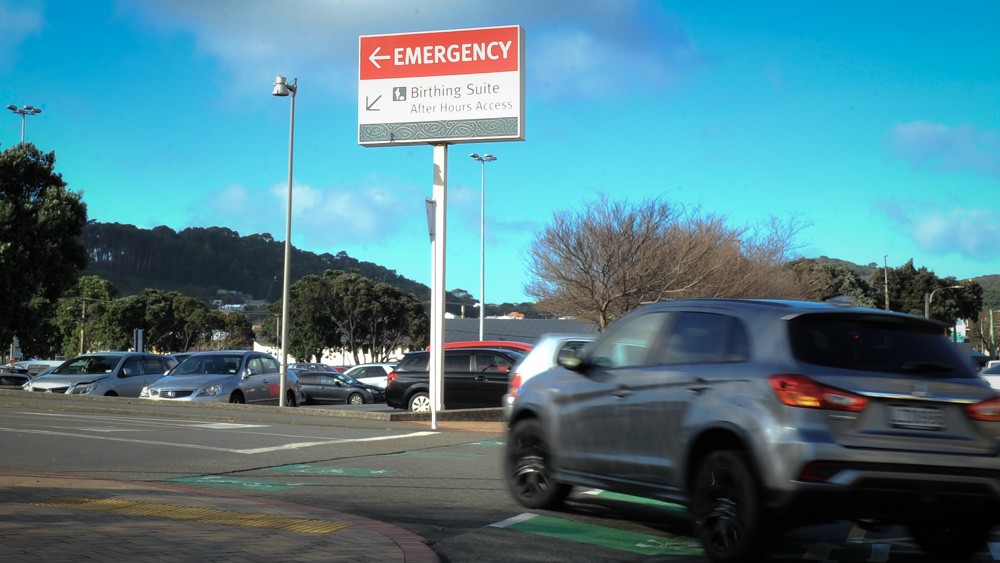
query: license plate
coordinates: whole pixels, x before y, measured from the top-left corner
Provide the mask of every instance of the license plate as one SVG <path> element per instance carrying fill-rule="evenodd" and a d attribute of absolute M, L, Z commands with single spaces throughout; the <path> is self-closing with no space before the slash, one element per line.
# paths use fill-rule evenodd
<path fill-rule="evenodd" d="M 932 429 L 934 430 L 943 429 L 945 425 L 944 414 L 940 409 L 919 407 L 890 407 L 889 411 L 891 424 L 898 427 L 920 429 Z"/>

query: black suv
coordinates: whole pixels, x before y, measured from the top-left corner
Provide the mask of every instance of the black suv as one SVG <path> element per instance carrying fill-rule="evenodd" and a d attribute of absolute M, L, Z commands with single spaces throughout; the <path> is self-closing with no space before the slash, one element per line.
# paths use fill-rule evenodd
<path fill-rule="evenodd" d="M 864 526 L 902 523 L 925 553 L 953 562 L 985 549 L 993 527 L 1000 522 L 1000 395 L 975 372 L 970 356 L 946 338 L 943 324 L 916 316 L 833 304 L 758 300 L 694 299 L 651 304 L 623 317 L 586 348 L 583 357 L 537 375 L 522 386 L 512 408 L 504 470 L 512 494 L 519 503 L 533 509 L 558 506 L 575 486 L 617 491 L 679 503 L 690 509 L 696 535 L 713 561 L 761 561 L 768 550 L 771 537 L 785 528 L 832 520 L 856 520 Z"/>
<path fill-rule="evenodd" d="M 445 349 L 444 358 L 444 406 L 450 409 L 468 408 L 499 407 L 508 385 L 508 374 L 512 366 L 524 357 L 516 351 L 488 348 Z M 429 351 L 408 352 L 388 376 L 385 393 L 386 403 L 395 408 L 421 412 L 429 411 L 431 406 L 429 394 Z"/>

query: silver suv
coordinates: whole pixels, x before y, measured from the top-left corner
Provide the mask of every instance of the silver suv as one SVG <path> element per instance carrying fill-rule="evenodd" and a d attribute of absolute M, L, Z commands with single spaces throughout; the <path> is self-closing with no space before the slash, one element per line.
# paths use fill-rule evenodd
<path fill-rule="evenodd" d="M 971 361 L 946 339 L 942 324 L 915 316 L 829 304 L 781 301 L 696 299 L 648 304 L 616 322 L 584 351 L 584 357 L 538 375 L 522 386 L 511 413 L 504 470 L 513 498 L 528 508 L 555 507 L 578 485 L 647 496 L 685 505 L 693 517 L 696 536 L 713 561 L 762 561 L 776 532 L 795 526 L 845 518 L 873 524 L 904 524 L 923 551 L 948 560 L 967 558 L 985 547 L 993 527 L 1000 521 L 1000 395 L 976 374 Z"/>

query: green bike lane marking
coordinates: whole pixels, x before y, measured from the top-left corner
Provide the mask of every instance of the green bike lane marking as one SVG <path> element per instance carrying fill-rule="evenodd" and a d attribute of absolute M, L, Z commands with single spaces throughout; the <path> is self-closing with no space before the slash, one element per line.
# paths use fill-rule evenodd
<path fill-rule="evenodd" d="M 289 472 L 302 474 L 336 475 L 350 477 L 370 477 L 388 475 L 394 473 L 390 470 L 386 469 L 375 469 L 348 467 L 335 467 L 317 466 L 305 464 L 294 464 L 290 465 L 278 466 L 268 469 L 276 471 Z"/>
<path fill-rule="evenodd" d="M 393 454 L 396 457 L 407 457 L 433 459 L 449 459 L 454 460 L 469 459 L 479 459 L 485 456 L 481 454 L 441 451 L 418 451 L 409 451 Z"/>
<path fill-rule="evenodd" d="M 596 496 L 600 498 L 650 506 L 665 508 L 674 511 L 687 513 L 687 509 L 679 504 L 667 502 L 649 498 L 641 497 L 595 489 L 591 489 L 583 492 L 582 494 L 590 496 Z"/>
<path fill-rule="evenodd" d="M 305 483 L 283 483 L 277 482 L 225 477 L 217 475 L 207 475 L 191 477 L 176 478 L 165 480 L 169 482 L 198 485 L 221 486 L 242 489 L 247 489 L 268 492 L 274 492 L 286 490 L 295 487 L 305 485 Z"/>
<path fill-rule="evenodd" d="M 692 556 L 703 555 L 703 551 L 697 541 L 692 538 L 680 536 L 657 536 L 545 516 L 527 513 L 490 525 L 492 527 L 507 529 L 536 535 L 620 550 L 643 555 L 685 555 Z"/>

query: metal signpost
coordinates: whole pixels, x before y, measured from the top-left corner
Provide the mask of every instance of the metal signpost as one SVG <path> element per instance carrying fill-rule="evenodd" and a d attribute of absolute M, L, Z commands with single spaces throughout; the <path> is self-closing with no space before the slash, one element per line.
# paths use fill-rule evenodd
<path fill-rule="evenodd" d="M 432 428 L 436 428 L 436 414 L 443 406 L 443 369 L 447 178 L 447 149 L 449 144 L 524 140 L 524 33 L 520 26 L 484 28 L 363 36 L 359 40 L 358 140 L 360 145 L 368 147 L 425 144 L 433 145 L 433 204 L 427 207 L 434 217 L 431 235 L 432 254 L 430 382 Z"/>

